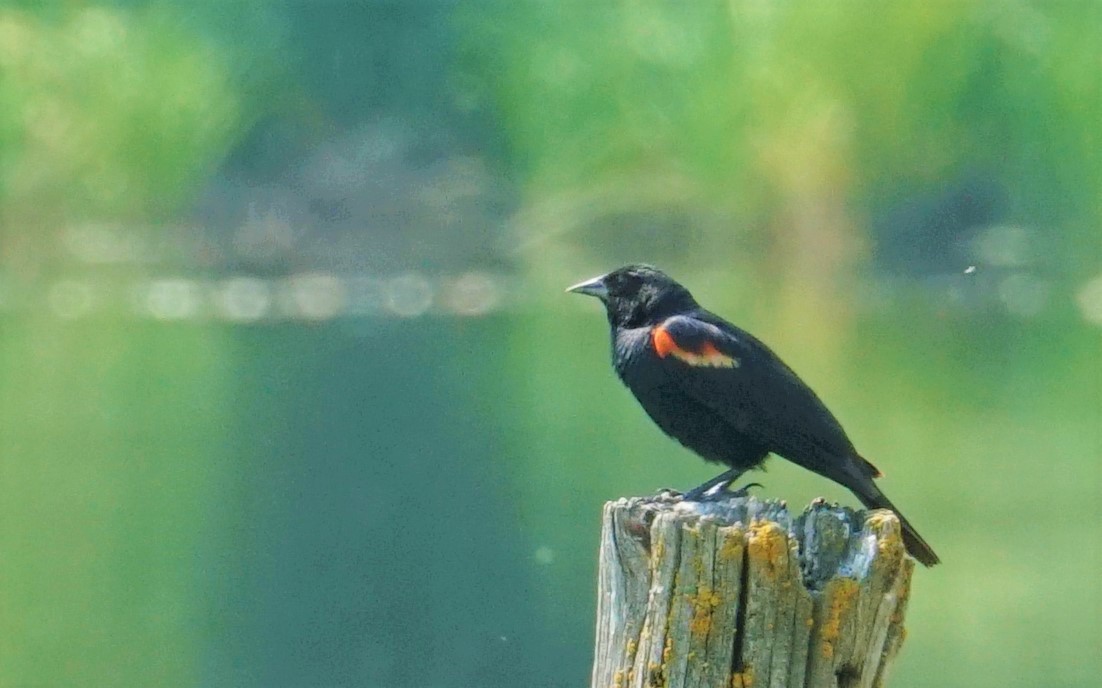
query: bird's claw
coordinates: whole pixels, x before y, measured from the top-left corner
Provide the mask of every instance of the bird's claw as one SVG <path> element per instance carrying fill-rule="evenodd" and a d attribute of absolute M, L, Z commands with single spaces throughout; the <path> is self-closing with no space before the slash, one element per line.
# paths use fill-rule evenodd
<path fill-rule="evenodd" d="M 687 493 L 682 496 L 682 501 L 695 501 L 699 502 L 718 501 L 733 498 L 744 498 L 749 496 L 749 490 L 754 487 L 763 488 L 762 484 L 755 482 L 751 482 L 734 491 L 729 489 L 733 479 L 722 481 L 713 485 L 706 484 Z"/>
<path fill-rule="evenodd" d="M 754 487 L 759 488 L 764 488 L 763 484 L 756 482 L 750 482 L 738 489 L 737 490 L 729 491 L 725 494 L 729 497 L 745 498 L 749 496 L 749 490 Z"/>

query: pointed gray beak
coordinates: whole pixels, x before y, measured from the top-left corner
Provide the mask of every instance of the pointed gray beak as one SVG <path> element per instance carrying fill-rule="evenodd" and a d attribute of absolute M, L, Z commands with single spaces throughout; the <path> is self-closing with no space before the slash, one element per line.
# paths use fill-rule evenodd
<path fill-rule="evenodd" d="M 603 280 L 605 276 L 600 276 L 571 286 L 566 291 L 572 293 L 577 293 L 596 297 L 602 301 L 606 301 L 608 297 L 608 290 Z"/>

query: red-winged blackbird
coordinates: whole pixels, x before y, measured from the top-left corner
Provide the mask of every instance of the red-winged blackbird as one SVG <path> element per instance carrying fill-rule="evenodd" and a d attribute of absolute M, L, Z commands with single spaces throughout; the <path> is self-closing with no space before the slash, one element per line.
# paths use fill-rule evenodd
<path fill-rule="evenodd" d="M 655 423 L 665 432 L 708 461 L 729 465 L 731 469 L 684 495 L 686 499 L 706 498 L 722 492 L 745 471 L 760 466 L 772 452 L 849 488 L 867 508 L 890 508 L 900 518 L 906 550 L 920 562 L 931 567 L 940 559 L 873 481 L 882 474 L 873 464 L 860 457 L 838 421 L 815 394 L 779 357 L 755 337 L 699 306 L 686 288 L 652 266 L 630 265 L 572 287 L 568 291 L 594 296 L 605 304 L 612 334 L 612 354 L 615 370 Z"/>

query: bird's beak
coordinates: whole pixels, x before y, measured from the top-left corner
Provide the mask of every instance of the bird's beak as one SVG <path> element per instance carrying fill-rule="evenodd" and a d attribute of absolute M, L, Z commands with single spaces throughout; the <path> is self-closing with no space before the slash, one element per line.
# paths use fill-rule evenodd
<path fill-rule="evenodd" d="M 608 290 L 603 280 L 605 276 L 600 276 L 574 285 L 565 290 L 569 293 L 577 293 L 596 297 L 602 301 L 606 301 L 608 297 Z"/>

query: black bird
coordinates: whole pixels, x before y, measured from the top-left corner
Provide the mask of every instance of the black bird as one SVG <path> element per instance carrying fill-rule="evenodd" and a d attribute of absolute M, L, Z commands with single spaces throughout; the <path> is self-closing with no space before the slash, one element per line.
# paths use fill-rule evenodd
<path fill-rule="evenodd" d="M 723 491 L 745 471 L 759 467 L 772 452 L 849 488 L 866 507 L 892 509 L 901 521 L 904 543 L 911 555 L 928 567 L 940 562 L 938 556 L 874 483 L 881 471 L 859 455 L 840 424 L 814 392 L 767 345 L 700 306 L 687 289 L 657 269 L 647 265 L 629 265 L 572 287 L 568 291 L 597 297 L 605 304 L 612 335 L 612 357 L 616 372 L 647 413 L 663 431 L 706 460 L 727 465 L 731 469 L 684 495 L 694 501 Z"/>

